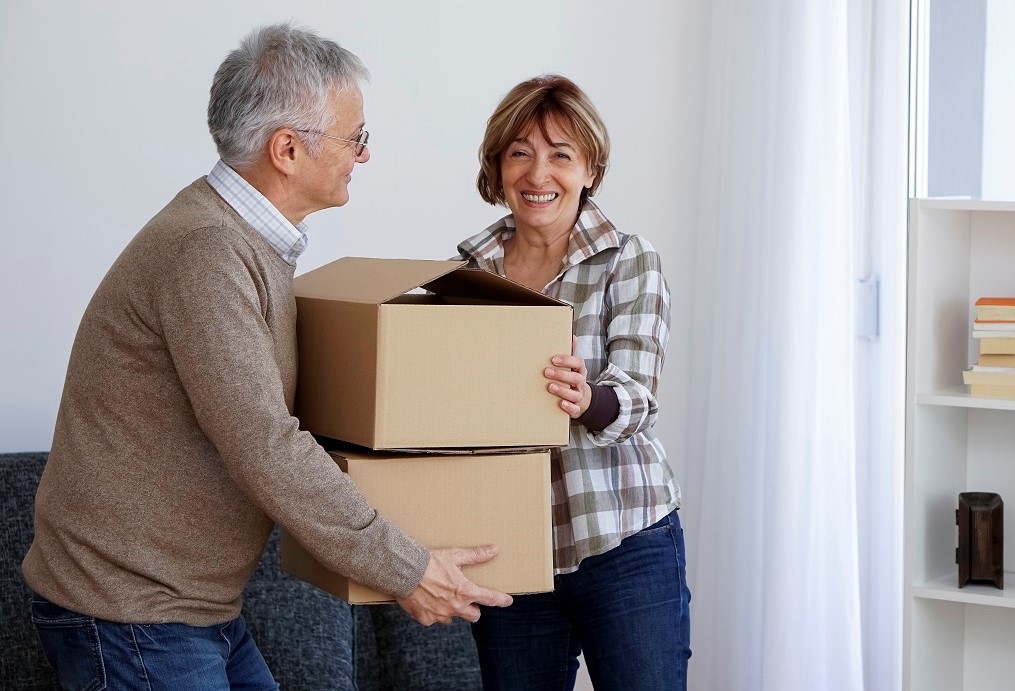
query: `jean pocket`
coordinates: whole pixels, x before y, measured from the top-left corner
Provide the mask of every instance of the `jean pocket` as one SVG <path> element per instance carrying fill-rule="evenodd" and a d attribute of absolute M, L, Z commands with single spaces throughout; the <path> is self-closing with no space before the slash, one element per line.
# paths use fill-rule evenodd
<path fill-rule="evenodd" d="M 39 597 L 33 597 L 31 601 L 32 619 L 47 659 L 56 671 L 61 688 L 77 691 L 101 691 L 107 688 L 101 649 L 95 618 L 72 612 Z"/>
<path fill-rule="evenodd" d="M 651 527 L 643 529 L 637 533 L 625 538 L 625 542 L 635 543 L 636 542 L 647 542 L 653 540 L 663 540 L 670 541 L 673 531 L 672 527 L 668 525 L 658 527 Z"/>
<path fill-rule="evenodd" d="M 636 533 L 632 536 L 660 536 L 672 534 L 674 530 L 674 522 L 669 514 L 662 519 Z"/>

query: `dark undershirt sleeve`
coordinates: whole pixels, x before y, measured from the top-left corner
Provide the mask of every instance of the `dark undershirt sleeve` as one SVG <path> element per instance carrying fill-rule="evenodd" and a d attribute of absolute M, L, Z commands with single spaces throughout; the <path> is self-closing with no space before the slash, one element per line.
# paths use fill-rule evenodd
<path fill-rule="evenodd" d="M 616 420 L 619 414 L 619 402 L 617 394 L 613 387 L 604 385 L 590 385 L 591 391 L 591 401 L 587 411 L 575 420 L 594 433 L 600 431 Z"/>

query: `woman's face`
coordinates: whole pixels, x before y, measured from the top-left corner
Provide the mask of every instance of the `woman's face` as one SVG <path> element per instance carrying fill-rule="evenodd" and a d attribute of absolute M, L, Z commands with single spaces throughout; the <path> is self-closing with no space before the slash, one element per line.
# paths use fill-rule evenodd
<path fill-rule="evenodd" d="M 521 233 L 535 231 L 552 238 L 573 227 L 577 217 L 582 190 L 592 185 L 595 176 L 584 153 L 573 138 L 553 119 L 546 121 L 547 141 L 536 122 L 531 123 L 501 154 L 500 169 L 505 199 L 514 216 L 516 226 Z"/>

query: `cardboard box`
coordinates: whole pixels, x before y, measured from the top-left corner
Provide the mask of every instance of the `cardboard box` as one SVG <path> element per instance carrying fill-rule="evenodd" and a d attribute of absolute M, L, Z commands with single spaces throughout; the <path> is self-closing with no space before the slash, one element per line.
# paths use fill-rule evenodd
<path fill-rule="evenodd" d="M 549 453 L 545 451 L 480 455 L 414 455 L 345 450 L 329 452 L 374 507 L 405 532 L 431 548 L 476 546 L 496 543 L 500 554 L 485 564 L 463 567 L 464 573 L 477 584 L 511 594 L 552 591 L 553 585 L 551 503 Z M 325 568 L 284 530 L 281 537 L 281 561 L 283 570 L 353 604 L 389 602 L 393 599 Z"/>
<path fill-rule="evenodd" d="M 548 392 L 542 372 L 553 355 L 571 351 L 572 307 L 487 271 L 464 268 L 466 262 L 344 258 L 298 276 L 293 282 L 298 309 L 299 376 L 294 410 L 305 430 L 373 449 L 404 449 L 561 446 L 567 443 L 570 419 Z M 411 293 L 420 287 L 431 293 Z"/>

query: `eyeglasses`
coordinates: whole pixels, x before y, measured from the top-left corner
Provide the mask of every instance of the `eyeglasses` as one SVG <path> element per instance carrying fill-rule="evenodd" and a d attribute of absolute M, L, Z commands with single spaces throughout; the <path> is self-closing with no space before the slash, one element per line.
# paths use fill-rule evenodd
<path fill-rule="evenodd" d="M 356 157 L 361 156 L 369 140 L 369 132 L 364 129 L 360 133 L 356 139 L 350 139 L 338 137 L 321 132 L 294 128 L 294 131 L 322 136 L 328 138 L 349 143 L 356 145 L 354 151 Z"/>

